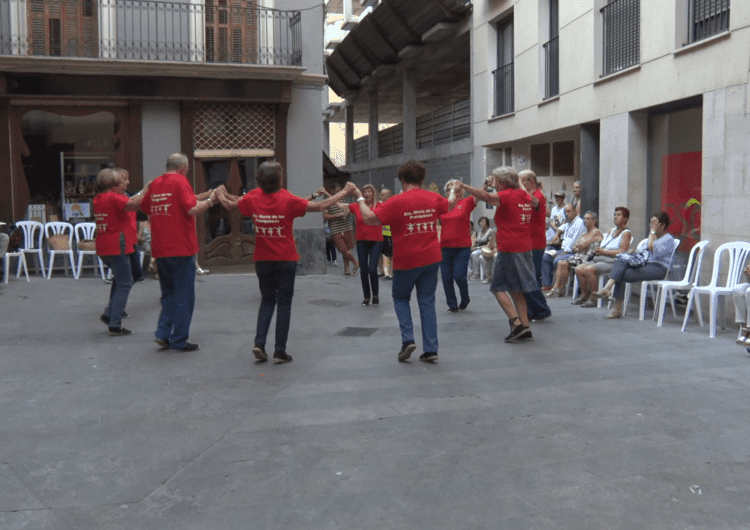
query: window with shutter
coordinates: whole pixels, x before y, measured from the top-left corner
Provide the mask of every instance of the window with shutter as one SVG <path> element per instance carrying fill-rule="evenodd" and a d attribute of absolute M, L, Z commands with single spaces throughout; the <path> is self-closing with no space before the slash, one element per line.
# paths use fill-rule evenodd
<path fill-rule="evenodd" d="M 30 0 L 27 4 L 28 31 L 31 43 L 30 52 L 34 55 L 69 56 L 80 57 L 98 57 L 98 29 L 97 8 L 95 0 Z"/>
<path fill-rule="evenodd" d="M 255 63 L 257 58 L 256 27 L 257 10 L 254 1 L 242 0 L 206 0 L 205 8 L 206 12 L 206 38 L 205 42 L 206 50 L 206 61 L 212 62 Z"/>

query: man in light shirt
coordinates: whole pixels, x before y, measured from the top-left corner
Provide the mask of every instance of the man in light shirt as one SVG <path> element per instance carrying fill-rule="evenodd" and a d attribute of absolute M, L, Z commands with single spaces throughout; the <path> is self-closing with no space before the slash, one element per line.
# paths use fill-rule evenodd
<path fill-rule="evenodd" d="M 551 242 L 552 245 L 561 243 L 561 247 L 554 257 L 546 252 L 543 257 L 542 274 L 543 290 L 550 290 L 553 284 L 553 275 L 558 262 L 562 260 L 567 259 L 573 255 L 572 247 L 574 242 L 587 230 L 581 217 L 576 214 L 576 210 L 572 204 L 565 204 L 564 209 L 566 223 L 559 227 L 555 236 Z"/>

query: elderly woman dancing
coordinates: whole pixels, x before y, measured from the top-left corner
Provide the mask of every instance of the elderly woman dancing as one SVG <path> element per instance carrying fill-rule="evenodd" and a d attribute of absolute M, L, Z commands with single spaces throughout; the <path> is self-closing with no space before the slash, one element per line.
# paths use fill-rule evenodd
<path fill-rule="evenodd" d="M 591 295 L 595 298 L 609 298 L 613 291 L 615 302 L 614 309 L 604 318 L 613 319 L 622 317 L 622 308 L 626 282 L 636 282 L 664 278 L 669 267 L 674 248 L 674 238 L 666 232 L 670 223 L 670 219 L 667 213 L 663 211 L 653 215 L 650 224 L 650 233 L 645 246 L 648 251 L 648 256 L 644 264 L 632 265 L 629 259 L 629 255 L 618 255 L 613 266 L 608 282 L 603 289 Z"/>
<path fill-rule="evenodd" d="M 443 285 L 448 305 L 448 313 L 454 313 L 460 310 L 465 310 L 470 301 L 467 276 L 468 264 L 471 252 L 471 236 L 469 226 L 469 219 L 477 203 L 476 199 L 472 196 L 463 199 L 463 190 L 459 188 L 454 189 L 455 184 L 460 180 L 454 179 L 446 183 L 444 190 L 447 198 L 453 189 L 458 202 L 452 211 L 440 217 L 441 229 L 441 243 L 442 261 L 440 266 Z M 461 301 L 459 305 L 454 288 L 454 282 L 458 287 Z"/>

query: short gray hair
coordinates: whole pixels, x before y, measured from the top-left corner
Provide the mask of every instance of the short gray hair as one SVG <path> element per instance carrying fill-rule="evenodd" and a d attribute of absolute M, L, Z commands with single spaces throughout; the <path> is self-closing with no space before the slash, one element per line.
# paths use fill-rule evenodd
<path fill-rule="evenodd" d="M 188 159 L 186 155 L 182 153 L 174 153 L 168 157 L 166 165 L 166 171 L 173 171 L 182 168 L 188 167 Z"/>
<path fill-rule="evenodd" d="M 539 183 L 538 182 L 536 174 L 531 170 L 526 169 L 518 173 L 519 180 L 522 180 L 527 178 L 532 181 L 533 181 L 535 185 Z"/>
<path fill-rule="evenodd" d="M 444 186 L 444 193 L 448 193 L 448 188 L 457 182 L 461 182 L 460 179 L 450 179 Z"/>
<path fill-rule="evenodd" d="M 591 211 L 586 211 L 584 215 L 591 215 L 596 225 L 597 222 L 598 224 L 598 216 L 595 212 Z"/>
<path fill-rule="evenodd" d="M 511 167 L 507 166 L 503 166 L 496 168 L 492 171 L 491 175 L 495 178 L 501 183 L 505 185 L 505 188 L 514 189 L 519 189 L 519 180 L 518 175 L 515 170 Z"/>
<path fill-rule="evenodd" d="M 105 191 L 111 188 L 120 184 L 121 180 L 119 172 L 118 172 L 112 168 L 105 168 L 100 170 L 96 178 L 97 185 L 101 191 Z"/>

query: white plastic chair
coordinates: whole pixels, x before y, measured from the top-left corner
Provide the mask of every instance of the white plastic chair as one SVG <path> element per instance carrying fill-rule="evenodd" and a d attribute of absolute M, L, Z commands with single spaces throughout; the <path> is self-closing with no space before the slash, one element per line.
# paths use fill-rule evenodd
<path fill-rule="evenodd" d="M 9 274 L 10 258 L 17 258 L 16 276 L 17 279 L 20 274 L 21 268 L 22 266 L 28 283 L 29 280 L 27 262 L 26 263 L 25 254 L 20 250 L 17 252 L 6 252 L 3 257 L 4 263 L 4 283 L 7 284 L 9 280 Z"/>
<path fill-rule="evenodd" d="M 715 252 L 712 275 L 710 283 L 704 286 L 693 286 L 688 296 L 687 306 L 683 322 L 682 331 L 685 331 L 694 299 L 701 294 L 708 294 L 710 299 L 709 314 L 710 338 L 715 338 L 716 334 L 717 313 L 720 313 L 719 318 L 722 330 L 724 327 L 724 309 L 723 304 L 718 304 L 720 296 L 731 295 L 741 277 L 744 265 L 750 253 L 750 243 L 744 242 L 730 242 L 719 246 Z M 728 265 L 726 279 L 723 285 L 719 285 L 723 253 L 728 253 Z M 702 318 L 698 321 L 702 325 Z"/>
<path fill-rule="evenodd" d="M 37 257 L 42 276 L 45 276 L 44 262 L 42 242 L 44 235 L 44 225 L 36 221 L 18 221 L 15 225 L 23 230 L 24 240 L 22 247 L 18 250 L 26 254 L 35 254 Z"/>
<path fill-rule="evenodd" d="M 662 327 L 665 313 L 667 296 L 669 298 L 674 318 L 677 319 L 674 297 L 674 292 L 678 290 L 690 289 L 699 283 L 702 264 L 703 259 L 706 253 L 704 250 L 709 242 L 705 240 L 694 245 L 690 252 L 687 264 L 684 279 L 677 281 L 671 281 L 665 280 L 657 282 L 659 291 L 657 308 L 654 314 L 654 319 L 658 319 L 657 327 Z M 700 305 L 700 298 L 695 298 L 697 314 L 702 327 L 702 315 Z"/>
<path fill-rule="evenodd" d="M 83 258 L 86 256 L 91 256 L 93 261 L 94 272 L 98 264 L 99 269 L 102 280 L 105 278 L 103 261 L 97 256 L 96 250 L 82 250 L 80 247 L 80 243 L 85 240 L 93 240 L 96 235 L 96 224 L 92 222 L 84 222 L 75 225 L 75 236 L 77 252 L 77 265 L 76 278 L 80 278 Z"/>
<path fill-rule="evenodd" d="M 50 222 L 45 225 L 45 235 L 47 239 L 55 235 L 67 235 L 68 241 L 68 250 L 56 250 L 50 247 L 49 250 L 49 261 L 47 273 L 47 279 L 51 278 L 55 255 L 67 256 L 73 278 L 77 280 L 77 276 L 72 244 L 74 229 L 72 223 L 62 222 Z M 65 264 L 65 273 L 67 274 L 68 268 Z"/>
<path fill-rule="evenodd" d="M 658 286 L 660 282 L 667 281 L 671 270 L 671 266 L 674 259 L 675 253 L 681 242 L 680 239 L 675 238 L 673 242 L 674 244 L 665 276 L 663 280 L 645 280 L 641 282 L 639 306 L 639 320 L 644 320 L 646 307 L 646 303 L 649 287 L 650 289 L 652 298 L 654 301 L 654 307 L 656 308 L 658 297 Z"/>

